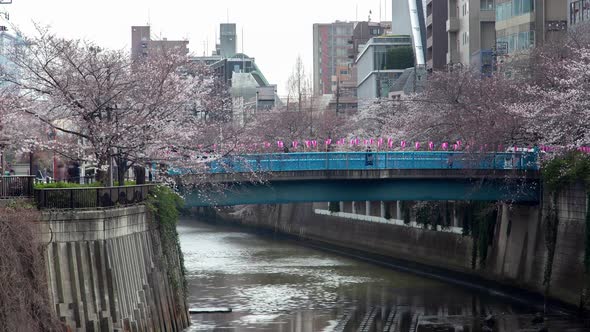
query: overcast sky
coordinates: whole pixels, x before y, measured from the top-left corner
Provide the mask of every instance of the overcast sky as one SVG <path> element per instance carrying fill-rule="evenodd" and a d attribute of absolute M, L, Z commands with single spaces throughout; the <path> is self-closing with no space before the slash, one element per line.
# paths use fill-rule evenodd
<path fill-rule="evenodd" d="M 312 23 L 327 23 L 336 21 L 366 20 L 371 9 L 373 21 L 384 20 L 391 20 L 391 0 L 212 0 L 208 1 L 154 0 L 100 0 L 96 1 L 78 0 L 15 0 L 9 5 L 0 5 L 0 11 L 9 11 L 11 23 L 16 25 L 25 32 L 31 32 L 33 22 L 50 25 L 57 34 L 71 38 L 82 38 L 94 41 L 103 47 L 130 50 L 131 26 L 151 23 L 152 34 L 172 40 L 188 39 L 191 53 L 202 56 L 208 39 L 208 54 L 213 50 L 215 36 L 219 34 L 219 23 L 230 22 L 238 24 L 238 52 L 242 49 L 242 28 L 244 53 L 255 58 L 258 65 L 271 84 L 278 84 L 279 94 L 286 95 L 286 83 L 298 54 L 303 58 L 308 73 L 312 75 Z"/>

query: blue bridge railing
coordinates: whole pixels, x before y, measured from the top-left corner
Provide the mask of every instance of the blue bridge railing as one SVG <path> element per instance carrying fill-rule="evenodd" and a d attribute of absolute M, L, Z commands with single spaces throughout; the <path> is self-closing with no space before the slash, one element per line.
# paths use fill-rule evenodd
<path fill-rule="evenodd" d="M 431 151 L 413 151 L 411 152 L 326 152 L 292 153 L 250 154 L 224 157 L 206 163 L 208 173 L 220 173 L 265 172 L 328 170 L 358 170 L 381 169 L 467 169 L 489 169 L 538 170 L 540 166 L 537 153 L 529 152 L 520 152 L 512 153 L 508 152 L 490 153 Z"/>

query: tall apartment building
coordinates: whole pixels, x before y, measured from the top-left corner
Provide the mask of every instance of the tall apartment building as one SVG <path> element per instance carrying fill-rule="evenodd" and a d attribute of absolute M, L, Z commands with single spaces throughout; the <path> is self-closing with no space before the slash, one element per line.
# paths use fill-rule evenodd
<path fill-rule="evenodd" d="M 332 76 L 337 75 L 337 68 L 341 66 L 345 66 L 352 62 L 348 57 L 349 53 L 353 46 L 350 42 L 352 40 L 354 23 L 337 21 L 333 23 L 321 24 L 317 23 L 313 25 L 313 86 L 314 94 L 319 95 L 332 93 Z"/>
<path fill-rule="evenodd" d="M 446 23 L 448 15 L 448 1 L 444 1 L 426 0 L 426 7 L 426 67 L 428 71 L 439 70 L 444 69 L 446 65 L 446 57 L 448 46 L 446 27 Z"/>
<path fill-rule="evenodd" d="M 507 50 L 508 54 L 517 53 L 522 53 L 529 49 L 540 45 L 549 40 L 556 40 L 564 36 L 567 26 L 567 8 L 562 1 L 536 0 L 497 0 L 496 17 L 496 32 L 498 45 L 503 45 Z"/>
<path fill-rule="evenodd" d="M 494 0 L 447 0 L 448 13 L 446 22 L 447 40 L 447 51 L 446 62 L 448 65 L 453 64 L 462 64 L 466 66 L 475 65 L 481 65 L 482 59 L 492 52 L 492 50 L 495 46 L 496 33 L 495 20 L 495 7 Z"/>
<path fill-rule="evenodd" d="M 568 26 L 575 26 L 578 24 L 586 22 L 590 22 L 590 0 L 568 0 Z"/>
<path fill-rule="evenodd" d="M 184 55 L 188 55 L 188 41 L 182 40 L 168 40 L 165 38 L 161 40 L 152 40 L 150 33 L 150 26 L 132 26 L 131 56 L 134 59 L 147 56 L 150 54 L 156 54 L 164 51 L 168 52 L 172 51 Z"/>

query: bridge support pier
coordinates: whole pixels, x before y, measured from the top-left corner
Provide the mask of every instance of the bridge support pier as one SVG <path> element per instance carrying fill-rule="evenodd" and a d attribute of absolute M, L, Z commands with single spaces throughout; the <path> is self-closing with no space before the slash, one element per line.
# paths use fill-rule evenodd
<path fill-rule="evenodd" d="M 352 212 L 350 213 L 356 214 L 357 212 L 356 206 L 356 202 L 354 201 L 351 202 L 352 208 Z"/>
<path fill-rule="evenodd" d="M 386 208 L 385 203 L 386 202 L 382 201 L 380 203 L 380 214 L 381 218 L 385 218 L 386 214 Z"/>
<path fill-rule="evenodd" d="M 365 201 L 365 214 L 366 216 L 370 216 L 371 214 L 371 202 L 369 201 Z"/>
<path fill-rule="evenodd" d="M 396 201 L 396 219 L 403 219 L 401 215 L 401 203 L 400 201 Z"/>

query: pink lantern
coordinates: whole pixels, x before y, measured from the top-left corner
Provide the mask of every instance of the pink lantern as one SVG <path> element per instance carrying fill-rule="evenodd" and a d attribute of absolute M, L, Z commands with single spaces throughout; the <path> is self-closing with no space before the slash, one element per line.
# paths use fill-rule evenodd
<path fill-rule="evenodd" d="M 332 143 L 332 139 L 327 139 L 325 142 L 326 145 L 330 145 Z"/>
<path fill-rule="evenodd" d="M 298 144 L 298 141 L 293 141 L 292 143 L 292 147 L 295 148 L 297 148 Z"/>
<path fill-rule="evenodd" d="M 277 145 L 279 148 L 283 148 L 283 146 L 284 146 L 282 141 L 277 141 Z"/>
<path fill-rule="evenodd" d="M 453 144 L 453 149 L 455 152 L 458 148 L 458 145 L 457 144 Z"/>
<path fill-rule="evenodd" d="M 441 146 L 444 151 L 445 149 L 445 152 L 448 148 L 448 144 L 447 142 L 443 142 Z"/>
<path fill-rule="evenodd" d="M 458 148 L 460 148 L 462 143 L 459 139 L 456 143 Z"/>
<path fill-rule="evenodd" d="M 305 142 L 306 147 L 309 148 L 310 148 L 310 142 L 311 141 L 307 140 Z"/>
<path fill-rule="evenodd" d="M 383 138 L 379 138 L 378 141 L 378 145 L 382 145 L 384 141 Z"/>
<path fill-rule="evenodd" d="M 433 150 L 434 146 L 434 144 L 431 140 L 428 144 L 429 150 Z"/>
<path fill-rule="evenodd" d="M 388 138 L 388 147 L 391 148 L 393 147 L 393 140 L 392 138 Z"/>
<path fill-rule="evenodd" d="M 374 144 L 374 140 L 372 138 L 369 140 L 369 144 L 372 145 Z"/>
<path fill-rule="evenodd" d="M 420 142 L 415 142 L 415 149 L 418 150 L 420 149 Z"/>
<path fill-rule="evenodd" d="M 312 141 L 312 145 L 314 148 L 317 147 L 317 142 L 318 141 L 314 140 Z"/>
<path fill-rule="evenodd" d="M 403 141 L 402 139 L 401 144 L 402 149 L 405 149 L 406 145 L 406 141 Z"/>

